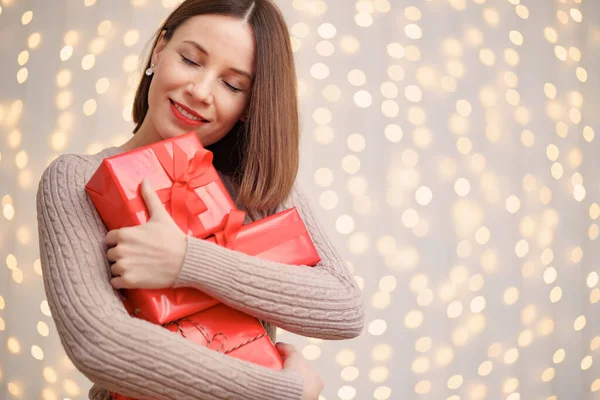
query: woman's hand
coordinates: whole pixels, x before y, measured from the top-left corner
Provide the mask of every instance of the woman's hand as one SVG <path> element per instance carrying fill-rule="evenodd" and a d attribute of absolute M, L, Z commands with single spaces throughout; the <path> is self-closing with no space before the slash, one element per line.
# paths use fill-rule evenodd
<path fill-rule="evenodd" d="M 144 179 L 141 186 L 142 196 L 149 210 L 150 216 L 149 220 L 142 225 L 112 230 L 106 236 L 107 243 L 110 247 L 107 253 L 108 260 L 114 263 L 111 268 L 112 275 L 111 284 L 115 289 L 130 288 L 160 289 L 172 287 L 176 280 L 181 269 L 187 248 L 187 238 L 185 233 L 178 227 L 169 214 L 148 181 Z"/>
<path fill-rule="evenodd" d="M 302 400 L 317 400 L 324 387 L 324 383 L 317 373 L 311 368 L 302 355 L 293 345 L 280 342 L 276 344 L 276 349 L 278 350 L 284 361 L 283 370 L 293 370 L 300 373 L 304 379 L 304 386 Z"/>

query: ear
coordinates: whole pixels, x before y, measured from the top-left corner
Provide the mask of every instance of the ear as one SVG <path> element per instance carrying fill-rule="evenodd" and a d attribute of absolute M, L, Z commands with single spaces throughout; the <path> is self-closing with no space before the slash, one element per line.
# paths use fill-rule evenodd
<path fill-rule="evenodd" d="M 167 43 L 167 41 L 164 37 L 167 32 L 165 28 L 160 34 L 155 48 L 152 55 L 152 64 L 158 65 L 158 63 L 160 59 L 161 54 Z"/>

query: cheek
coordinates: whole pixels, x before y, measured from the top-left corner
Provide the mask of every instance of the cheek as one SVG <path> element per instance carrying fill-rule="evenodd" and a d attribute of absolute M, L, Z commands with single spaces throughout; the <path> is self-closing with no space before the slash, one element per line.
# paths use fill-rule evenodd
<path fill-rule="evenodd" d="M 180 65 L 177 65 L 176 61 L 168 60 L 164 60 L 159 71 L 158 70 L 153 79 L 153 86 L 155 86 L 154 91 L 155 95 L 164 95 L 166 92 L 174 89 L 180 87 L 185 84 L 187 78 L 185 72 Z"/>
<path fill-rule="evenodd" d="M 236 95 L 233 100 L 230 95 L 229 98 L 224 101 L 221 108 L 223 116 L 226 116 L 226 119 L 231 122 L 237 122 L 241 117 L 246 106 L 247 100 L 246 102 L 245 97 L 239 96 L 239 99 Z"/>

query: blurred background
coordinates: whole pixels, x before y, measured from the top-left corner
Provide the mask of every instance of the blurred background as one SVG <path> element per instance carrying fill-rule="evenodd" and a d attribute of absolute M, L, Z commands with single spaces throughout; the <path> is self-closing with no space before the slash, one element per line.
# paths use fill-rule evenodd
<path fill-rule="evenodd" d="M 467 399 L 600 399 L 600 322 L 598 318 L 600 252 L 597 248 L 600 181 L 598 176 L 600 101 L 600 3 L 596 0 L 278 0 L 290 28 L 297 65 L 302 134 L 302 164 L 299 178 L 317 207 L 317 213 L 364 292 L 367 319 L 362 337 L 346 341 L 321 341 L 279 331 L 278 339 L 296 344 L 326 383 L 321 399 Z M 86 399 L 90 382 L 71 365 L 60 343 L 45 299 L 38 250 L 35 199 L 39 178 L 50 161 L 62 153 L 94 153 L 108 146 L 120 145 L 132 135 L 131 103 L 153 32 L 179 1 L 161 0 L 0 0 L 0 399 Z"/>

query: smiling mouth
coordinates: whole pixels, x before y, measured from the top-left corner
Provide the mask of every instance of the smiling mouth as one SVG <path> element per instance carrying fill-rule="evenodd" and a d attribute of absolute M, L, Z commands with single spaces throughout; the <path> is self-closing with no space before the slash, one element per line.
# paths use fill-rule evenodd
<path fill-rule="evenodd" d="M 198 122 L 202 122 L 206 123 L 211 122 L 204 118 L 194 113 L 192 113 L 183 108 L 182 106 L 170 99 L 169 100 L 175 109 L 183 116 L 191 121 Z"/>

